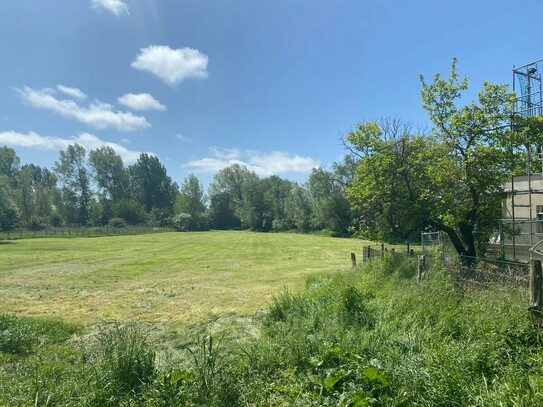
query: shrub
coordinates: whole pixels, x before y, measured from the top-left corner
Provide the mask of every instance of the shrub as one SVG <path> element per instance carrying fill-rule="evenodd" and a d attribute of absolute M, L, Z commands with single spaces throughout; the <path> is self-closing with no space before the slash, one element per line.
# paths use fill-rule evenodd
<path fill-rule="evenodd" d="M 120 218 L 111 218 L 108 223 L 108 227 L 109 226 L 113 228 L 122 228 L 126 226 L 126 222 L 124 219 Z"/>
<path fill-rule="evenodd" d="M 4 314 L 0 316 L 0 352 L 16 354 L 21 354 L 29 352 L 36 342 L 36 336 L 35 336 L 31 326 L 21 318 L 10 315 Z"/>
<path fill-rule="evenodd" d="M 36 231 L 40 231 L 46 229 L 48 225 L 46 219 L 36 216 L 32 216 L 26 226 L 29 230 Z"/>
<path fill-rule="evenodd" d="M 51 225 L 55 227 L 59 227 L 62 226 L 62 219 L 61 215 L 55 212 L 55 213 L 52 214 L 50 218 Z"/>
<path fill-rule="evenodd" d="M 155 354 L 148 343 L 146 335 L 136 325 L 115 325 L 114 329 L 102 331 L 99 335 L 97 343 L 93 353 L 95 380 L 98 391 L 98 398 L 104 400 L 118 400 L 127 395 L 136 394 L 145 385 L 153 381 L 156 375 L 155 364 Z"/>
<path fill-rule="evenodd" d="M 178 231 L 187 231 L 191 230 L 192 222 L 192 217 L 190 214 L 186 213 L 179 213 L 173 217 L 172 222 L 173 227 Z"/>

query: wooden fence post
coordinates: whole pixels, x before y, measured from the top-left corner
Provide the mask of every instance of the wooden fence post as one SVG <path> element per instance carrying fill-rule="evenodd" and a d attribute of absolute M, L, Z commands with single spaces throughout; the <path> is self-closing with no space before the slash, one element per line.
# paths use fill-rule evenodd
<path fill-rule="evenodd" d="M 356 267 L 357 263 L 356 260 L 356 256 L 354 252 L 351 252 L 351 255 L 352 267 Z"/>
<path fill-rule="evenodd" d="M 426 271 L 426 256 L 424 255 L 418 255 L 417 272 L 417 283 L 421 283 L 424 279 Z"/>
<path fill-rule="evenodd" d="M 542 264 L 540 259 L 532 259 L 531 263 L 530 272 L 530 308 L 540 310 L 543 302 L 543 273 Z"/>

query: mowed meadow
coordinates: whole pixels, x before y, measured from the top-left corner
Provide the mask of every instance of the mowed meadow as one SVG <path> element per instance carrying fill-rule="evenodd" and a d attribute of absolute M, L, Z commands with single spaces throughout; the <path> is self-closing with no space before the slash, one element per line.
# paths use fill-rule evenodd
<path fill-rule="evenodd" d="M 159 233 L 115 237 L 39 238 L 0 242 L 0 406 L 28 406 L 113 407 L 122 406 L 173 407 L 342 406 L 346 407 L 385 406 L 517 406 L 527 407 L 543 405 L 543 331 L 527 310 L 526 288 L 513 284 L 463 285 L 439 262 L 434 262 L 422 283 L 416 283 L 417 257 L 393 256 L 390 251 L 353 269 L 349 252 L 361 253 L 366 241 L 310 235 L 238 231 L 194 233 Z"/>
<path fill-rule="evenodd" d="M 280 233 L 261 234 L 244 231 L 213 231 L 211 232 L 165 233 L 87 238 L 38 238 L 0 242 L 0 313 L 11 313 L 19 315 L 56 317 L 66 321 L 86 325 L 104 320 L 197 323 L 222 314 L 231 313 L 248 314 L 267 307 L 272 297 L 286 290 L 296 292 L 300 290 L 309 276 L 350 268 L 350 251 L 361 253 L 364 242 L 354 239 L 342 239 L 311 235 Z"/>

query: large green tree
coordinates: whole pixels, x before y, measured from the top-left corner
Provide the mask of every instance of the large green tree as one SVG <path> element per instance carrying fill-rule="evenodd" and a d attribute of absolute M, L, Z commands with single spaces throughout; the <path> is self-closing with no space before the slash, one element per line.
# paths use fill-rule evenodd
<path fill-rule="evenodd" d="M 354 180 L 348 191 L 349 198 L 359 215 L 358 220 L 359 233 L 369 238 L 393 241 L 404 241 L 416 238 L 421 230 L 427 225 L 432 209 L 439 198 L 433 191 L 433 184 L 429 169 L 433 164 L 435 157 L 441 153 L 437 144 L 430 138 L 417 134 L 417 129 L 409 123 L 394 119 L 384 119 L 379 122 L 370 121 L 358 124 L 355 129 L 347 135 L 346 140 L 351 151 L 359 159 Z"/>
<path fill-rule="evenodd" d="M 54 174 L 46 168 L 42 168 L 33 164 L 23 164 L 18 172 L 16 180 L 17 187 L 14 194 L 19 208 L 21 212 L 23 224 L 29 228 L 30 223 L 44 225 L 50 222 L 53 211 L 53 202 L 57 193 L 56 184 L 57 180 Z"/>
<path fill-rule="evenodd" d="M 19 210 L 13 198 L 13 192 L 11 186 L 10 179 L 5 175 L 0 173 L 0 231 L 8 231 L 14 229 L 18 224 L 20 215 Z"/>
<path fill-rule="evenodd" d="M 17 177 L 20 163 L 20 159 L 14 150 L 4 145 L 5 146 L 0 147 L 0 173 L 6 176 L 10 182 L 13 187 L 16 186 Z"/>
<path fill-rule="evenodd" d="M 89 217 L 89 208 L 92 196 L 92 191 L 90 187 L 90 174 L 87 168 L 86 155 L 86 151 L 84 147 L 77 144 L 73 144 L 68 146 L 65 150 L 61 150 L 59 154 L 59 160 L 55 162 L 54 171 L 57 176 L 61 186 L 60 207 L 67 223 L 76 223 L 80 225 L 86 225 Z"/>
<path fill-rule="evenodd" d="M 114 149 L 109 146 L 104 146 L 90 151 L 89 156 L 89 161 L 94 178 L 102 196 L 112 202 L 117 202 L 127 197 L 128 179 L 128 173 L 124 166 L 123 160 L 120 155 L 116 153 Z"/>
<path fill-rule="evenodd" d="M 462 93 L 468 89 L 468 78 L 459 79 L 455 60 L 453 60 L 449 77 L 445 79 L 436 73 L 431 83 L 427 83 L 421 75 L 423 106 L 427 111 L 434 126 L 432 132 L 445 149 L 446 154 L 441 154 L 432 167 L 431 175 L 435 185 L 434 192 L 440 196 L 429 220 L 429 225 L 446 233 L 459 254 L 477 256 L 477 246 L 483 247 L 491 232 L 497 228 L 498 222 L 502 215 L 502 203 L 505 196 L 503 186 L 513 170 L 512 166 L 516 161 L 514 157 L 517 147 L 510 126 L 511 117 L 513 116 L 515 97 L 513 93 L 508 92 L 508 86 L 485 82 L 475 101 L 463 105 L 459 103 Z"/>
<path fill-rule="evenodd" d="M 175 198 L 178 192 L 178 186 L 168 175 L 165 167 L 156 156 L 143 153 L 141 153 L 136 163 L 129 167 L 129 175 L 132 198 L 144 206 L 145 210 L 148 212 L 154 211 L 159 217 L 164 218 L 172 215 Z M 156 219 L 161 222 L 164 219 Z"/>
<path fill-rule="evenodd" d="M 261 179 L 257 177 L 247 180 L 243 186 L 243 195 L 242 206 L 239 211 L 243 227 L 257 231 L 266 232 L 271 230 L 274 220 L 271 206 L 271 202 L 267 199 L 268 187 L 267 179 Z"/>
<path fill-rule="evenodd" d="M 259 180 L 258 176 L 243 165 L 238 164 L 234 164 L 221 170 L 215 175 L 214 180 L 210 185 L 209 192 L 212 210 L 217 214 L 219 208 L 227 215 L 224 205 L 224 201 L 228 200 L 230 211 L 239 221 L 242 216 L 242 212 L 244 205 L 244 185 L 249 182 L 255 182 Z M 230 223 L 240 223 L 233 218 Z"/>
<path fill-rule="evenodd" d="M 284 210 L 285 210 L 286 223 L 293 229 L 295 229 L 300 232 L 308 232 L 311 228 L 311 219 L 312 213 L 311 200 L 311 196 L 307 188 L 294 183 L 291 191 L 285 202 Z"/>
<path fill-rule="evenodd" d="M 510 124 L 513 111 L 514 95 L 508 92 L 507 85 L 498 85 L 485 82 L 475 101 L 465 104 L 459 103 L 460 98 L 468 88 L 468 80 L 459 78 L 454 60 L 448 78 L 443 78 L 437 73 L 430 84 L 421 77 L 423 107 L 428 111 L 430 119 L 434 125 L 428 138 L 406 134 L 396 139 L 387 139 L 375 123 L 366 123 L 359 134 L 355 131 L 347 137 L 355 149 L 363 153 L 356 179 L 351 190 L 351 196 L 359 206 L 363 206 L 373 201 L 382 208 L 375 210 L 382 219 L 388 218 L 389 232 L 401 236 L 400 230 L 428 227 L 446 232 L 459 255 L 476 256 L 478 247 L 482 248 L 493 230 L 497 228 L 505 195 L 503 187 L 517 161 L 516 156 L 517 148 Z M 389 203 L 387 207 L 375 200 L 375 196 L 384 197 Z M 377 231 L 383 221 L 375 225 Z"/>
<path fill-rule="evenodd" d="M 206 211 L 207 209 L 206 204 L 207 198 L 204 193 L 202 185 L 197 177 L 193 174 L 189 174 L 181 186 L 180 191 L 176 198 L 174 208 L 174 215 L 185 214 L 191 215 L 187 227 L 188 230 L 202 230 L 207 229 Z"/>
<path fill-rule="evenodd" d="M 317 229 L 325 229 L 333 232 L 338 235 L 347 235 L 351 233 L 352 219 L 352 213 L 347 196 L 347 190 L 351 183 L 351 171 L 347 169 L 352 163 L 352 159 L 347 157 L 345 163 L 335 163 L 331 172 L 322 168 L 314 169 L 310 175 L 308 183 L 308 187 L 311 198 L 312 216 L 312 226 Z"/>

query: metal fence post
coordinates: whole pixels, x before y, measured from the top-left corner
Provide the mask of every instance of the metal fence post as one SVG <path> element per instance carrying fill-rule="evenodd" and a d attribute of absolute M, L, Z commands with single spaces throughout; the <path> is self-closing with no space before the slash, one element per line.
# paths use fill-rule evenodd
<path fill-rule="evenodd" d="M 418 255 L 417 272 L 417 283 L 421 283 L 424 279 L 426 271 L 426 256 L 424 255 Z"/>
<path fill-rule="evenodd" d="M 542 264 L 540 259 L 532 259 L 530 266 L 530 308 L 540 310 L 543 302 L 543 273 Z"/>

